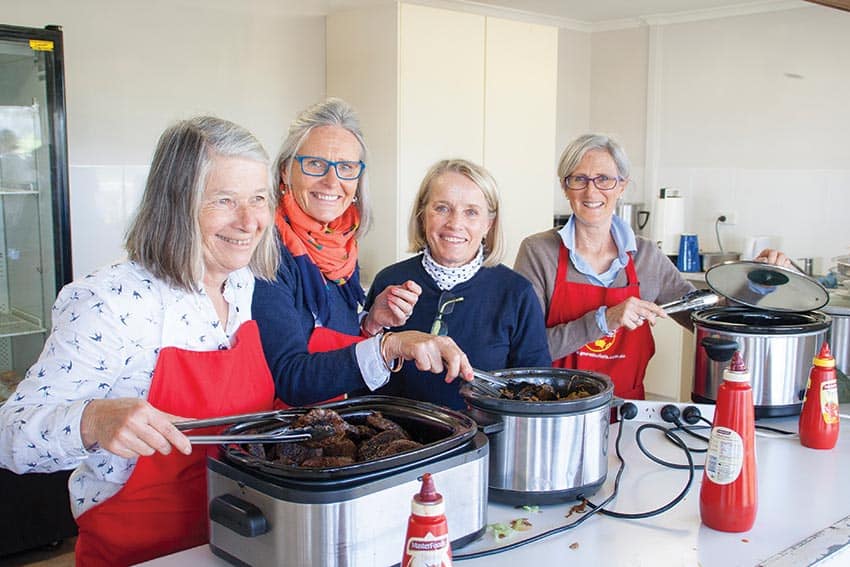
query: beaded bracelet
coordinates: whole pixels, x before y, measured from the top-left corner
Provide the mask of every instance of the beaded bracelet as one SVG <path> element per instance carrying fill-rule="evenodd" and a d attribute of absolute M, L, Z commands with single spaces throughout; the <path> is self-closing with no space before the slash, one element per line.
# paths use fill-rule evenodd
<path fill-rule="evenodd" d="M 390 332 L 383 332 L 380 337 L 379 348 L 381 356 L 386 366 L 390 372 L 398 372 L 402 367 L 404 363 L 404 360 L 401 356 L 388 361 L 387 355 L 385 351 L 385 342 L 388 337 L 394 333 Z"/>

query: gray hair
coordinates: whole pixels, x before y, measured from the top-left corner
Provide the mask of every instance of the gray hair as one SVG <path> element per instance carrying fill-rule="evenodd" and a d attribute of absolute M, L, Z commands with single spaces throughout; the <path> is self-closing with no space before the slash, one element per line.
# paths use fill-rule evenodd
<path fill-rule="evenodd" d="M 558 167 L 558 176 L 562 184 L 565 177 L 571 174 L 588 151 L 595 150 L 602 150 L 607 152 L 615 162 L 619 176 L 625 179 L 629 179 L 630 169 L 630 162 L 622 146 L 613 138 L 605 134 L 591 133 L 580 136 L 568 144 L 562 153 Z"/>
<path fill-rule="evenodd" d="M 143 266 L 156 276 L 174 286 L 189 291 L 195 291 L 204 274 L 204 254 L 199 220 L 205 186 L 215 158 L 219 156 L 246 158 L 269 166 L 269 157 L 258 140 L 247 130 L 229 121 L 209 116 L 201 116 L 176 123 L 165 130 L 158 141 L 140 205 L 126 236 L 125 245 L 129 258 Z M 274 222 L 269 222 L 248 265 L 256 276 L 265 279 L 274 279 L 278 264 L 279 253 L 274 233 Z M 269 174 L 268 181 L 268 205 L 273 220 L 278 196 Z"/>
<path fill-rule="evenodd" d="M 302 111 L 293 122 L 275 160 L 273 172 L 275 187 L 279 187 L 283 180 L 288 187 L 291 183 L 292 164 L 301 147 L 314 128 L 325 126 L 335 126 L 345 129 L 355 137 L 361 146 L 361 160 L 368 165 L 368 150 L 357 115 L 351 106 L 340 98 L 329 98 Z M 360 214 L 360 225 L 356 233 L 357 238 L 364 236 L 371 226 L 372 218 L 369 196 L 369 171 L 367 166 L 359 177 L 355 195 L 355 206 Z M 282 179 L 283 173 L 289 167 L 289 174 L 286 179 Z"/>
<path fill-rule="evenodd" d="M 430 196 L 433 182 L 444 173 L 453 172 L 463 175 L 470 180 L 482 191 L 487 205 L 489 217 L 493 222 L 484 240 L 484 254 L 483 265 L 488 268 L 499 264 L 504 254 L 504 238 L 499 216 L 500 201 L 496 181 L 488 171 L 483 167 L 464 159 L 446 159 L 436 163 L 429 169 L 421 183 L 415 199 L 408 226 L 409 252 L 419 252 L 427 246 L 423 215 Z"/>

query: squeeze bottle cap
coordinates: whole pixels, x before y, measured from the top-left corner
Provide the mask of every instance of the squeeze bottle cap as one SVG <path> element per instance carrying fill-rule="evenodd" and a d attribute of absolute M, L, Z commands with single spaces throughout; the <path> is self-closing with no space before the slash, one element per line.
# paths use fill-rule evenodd
<path fill-rule="evenodd" d="M 424 473 L 421 480 L 420 492 L 414 495 L 411 504 L 412 512 L 417 515 L 424 516 L 436 516 L 444 513 L 445 507 L 442 495 L 437 492 L 435 486 L 433 478 L 430 473 Z"/>
<path fill-rule="evenodd" d="M 727 381 L 738 382 L 747 382 L 751 379 L 744 360 L 739 351 L 736 350 L 733 356 L 730 366 L 723 374 L 723 379 Z"/>
<path fill-rule="evenodd" d="M 820 351 L 813 360 L 813 365 L 818 367 L 829 368 L 835 368 L 835 361 L 831 353 L 828 343 L 824 342 L 822 346 Z"/>

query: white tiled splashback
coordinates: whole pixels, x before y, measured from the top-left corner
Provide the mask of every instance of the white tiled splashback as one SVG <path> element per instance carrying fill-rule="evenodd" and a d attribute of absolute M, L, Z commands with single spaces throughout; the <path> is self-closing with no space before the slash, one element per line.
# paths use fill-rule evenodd
<path fill-rule="evenodd" d="M 719 213 L 734 213 L 735 225 L 720 225 L 720 234 L 724 249 L 740 252 L 747 236 L 771 236 L 775 245 L 793 258 L 809 257 L 816 258 L 815 269 L 822 265 L 828 266 L 832 257 L 850 253 L 850 170 L 796 170 L 721 168 L 661 168 L 659 176 L 660 186 L 679 188 L 685 197 L 685 226 L 688 231 L 697 233 L 701 250 L 718 251 L 714 222 Z"/>
<path fill-rule="evenodd" d="M 82 277 L 99 267 L 126 258 L 123 243 L 126 230 L 143 192 L 149 166 L 129 165 L 71 165 L 69 169 L 73 271 L 74 278 Z"/>

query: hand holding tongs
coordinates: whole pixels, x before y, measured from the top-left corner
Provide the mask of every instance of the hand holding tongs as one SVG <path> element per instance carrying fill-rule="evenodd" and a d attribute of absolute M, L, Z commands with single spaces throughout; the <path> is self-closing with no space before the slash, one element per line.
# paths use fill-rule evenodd
<path fill-rule="evenodd" d="M 708 290 L 696 290 L 685 295 L 681 298 L 672 302 L 660 305 L 667 315 L 679 312 L 701 308 L 716 304 L 719 300 L 718 295 Z"/>
<path fill-rule="evenodd" d="M 280 427 L 263 432 L 239 434 L 219 435 L 188 435 L 187 439 L 193 444 L 253 443 L 272 442 L 293 442 L 311 440 L 315 441 L 335 434 L 333 428 L 320 425 L 297 428 L 289 427 L 289 421 L 293 418 L 303 415 L 307 410 L 277 410 L 204 419 L 189 420 L 174 423 L 175 427 L 181 431 L 225 425 L 234 423 L 270 420 L 276 420 L 285 424 Z"/>
<path fill-rule="evenodd" d="M 476 378 L 469 384 L 474 388 L 486 395 L 497 398 L 501 397 L 500 388 L 504 388 L 508 386 L 509 380 L 502 378 L 481 370 L 473 368 L 473 374 Z"/>

